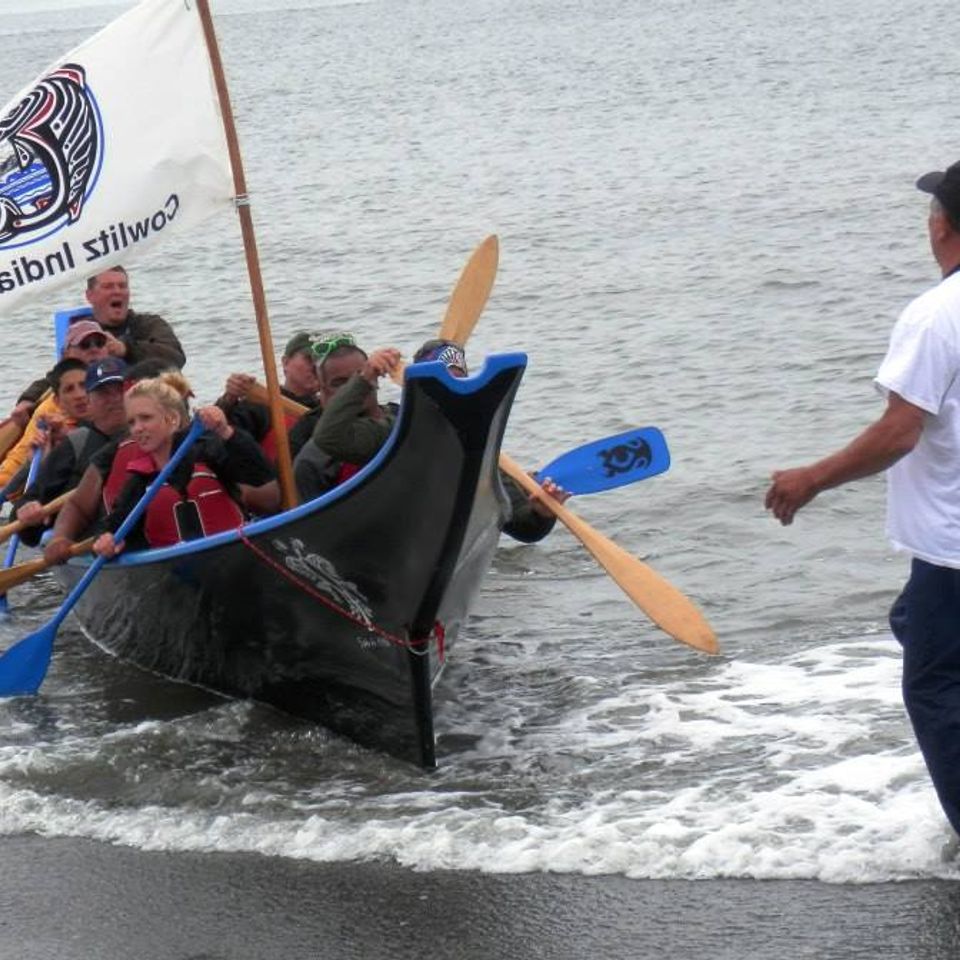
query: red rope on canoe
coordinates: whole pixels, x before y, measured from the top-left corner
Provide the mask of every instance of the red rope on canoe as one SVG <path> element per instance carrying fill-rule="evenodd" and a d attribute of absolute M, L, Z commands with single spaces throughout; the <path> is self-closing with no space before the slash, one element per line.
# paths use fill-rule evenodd
<path fill-rule="evenodd" d="M 398 646 L 406 648 L 419 655 L 427 654 L 426 643 L 432 638 L 436 638 L 438 659 L 443 664 L 445 657 L 445 629 L 439 621 L 435 622 L 432 632 L 425 640 L 415 641 L 395 635 L 372 623 L 362 619 L 332 600 L 309 583 L 301 579 L 247 538 L 242 527 L 238 531 L 241 541 L 262 561 L 307 594 L 344 618 Z"/>

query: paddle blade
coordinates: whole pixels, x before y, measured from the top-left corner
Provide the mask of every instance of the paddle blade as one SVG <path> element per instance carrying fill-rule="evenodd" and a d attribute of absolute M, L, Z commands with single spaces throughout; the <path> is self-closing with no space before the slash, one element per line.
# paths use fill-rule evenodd
<path fill-rule="evenodd" d="M 543 503 L 580 541 L 630 599 L 660 628 L 675 639 L 704 652 L 714 654 L 718 651 L 717 639 L 712 629 L 696 606 L 676 588 L 650 567 L 598 532 L 585 521 L 542 492 L 541 488 L 508 456 L 501 453 L 499 460 L 500 468 L 530 494 L 540 494 Z"/>
<path fill-rule="evenodd" d="M 58 628 L 107 561 L 105 556 L 98 556 L 69 593 L 50 622 L 38 631 L 20 641 L 0 656 L 0 695 L 10 696 L 36 692 L 45 677 Z M 152 500 L 202 432 L 203 425 L 199 418 L 195 417 L 185 437 L 114 534 L 117 542 L 124 540 L 147 509 Z M 90 550 L 93 538 L 74 545 L 70 552 L 74 555 L 80 550 Z M 47 565 L 46 559 L 40 558 L 42 564 Z"/>
<path fill-rule="evenodd" d="M 548 477 L 571 494 L 579 495 L 605 491 L 663 473 L 670 467 L 670 455 L 663 433 L 655 426 L 635 429 L 581 446 L 558 457 L 535 474 L 535 478 L 540 484 Z"/>
<path fill-rule="evenodd" d="M 496 235 L 490 235 L 475 250 L 466 263 L 451 295 L 438 338 L 452 341 L 463 347 L 471 334 L 487 301 L 496 277 L 499 255 L 499 247 Z"/>
<path fill-rule="evenodd" d="M 51 658 L 58 622 L 47 624 L 14 645 L 0 657 L 0 696 L 5 697 L 35 694 L 45 678 Z"/>

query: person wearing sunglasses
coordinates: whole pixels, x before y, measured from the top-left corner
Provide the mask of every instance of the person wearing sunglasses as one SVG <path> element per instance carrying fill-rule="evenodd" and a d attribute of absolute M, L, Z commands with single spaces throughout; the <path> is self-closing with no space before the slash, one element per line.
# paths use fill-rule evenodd
<path fill-rule="evenodd" d="M 169 324 L 158 315 L 135 312 L 129 308 L 130 290 L 126 270 L 121 266 L 114 266 L 87 279 L 86 297 L 91 309 L 75 315 L 71 318 L 64 344 L 64 357 L 75 357 L 89 363 L 108 355 L 122 358 L 129 366 L 147 361 L 158 361 L 164 369 L 181 369 L 186 359 L 180 343 Z M 44 377 L 23 391 L 10 415 L 22 427 L 50 385 Z"/>
<path fill-rule="evenodd" d="M 272 426 L 269 409 L 266 405 L 248 400 L 247 396 L 255 381 L 253 376 L 243 373 L 233 373 L 228 376 L 223 393 L 216 403 L 224 412 L 232 426 L 243 429 L 257 441 L 271 462 L 276 461 L 276 442 Z M 314 348 L 318 338 L 308 332 L 300 331 L 287 342 L 281 360 L 283 379 L 280 390 L 282 395 L 312 410 L 318 406 L 319 383 Z M 288 432 L 297 420 L 292 415 L 285 415 Z"/>
<path fill-rule="evenodd" d="M 73 356 L 88 363 L 107 355 L 119 357 L 131 365 L 148 360 L 160 361 L 164 369 L 181 369 L 187 360 L 182 346 L 169 324 L 159 315 L 132 311 L 129 306 L 130 294 L 129 279 L 125 269 L 117 265 L 88 278 L 86 286 L 86 299 L 93 313 L 84 312 L 74 316 L 68 331 L 68 340 L 77 324 L 95 323 L 98 334 L 104 338 L 104 343 L 94 348 L 87 346 L 84 350 L 96 349 L 98 353 L 71 353 L 64 349 L 63 358 Z M 21 428 L 25 428 L 37 405 L 51 386 L 45 377 L 35 381 L 21 393 L 9 415 Z"/>
<path fill-rule="evenodd" d="M 62 359 L 77 359 L 85 365 L 104 358 L 108 355 L 106 334 L 97 322 L 83 315 L 83 319 L 75 320 L 68 328 L 63 344 Z M 54 389 L 48 373 L 30 385 L 19 397 L 16 405 L 10 415 L 22 428 L 26 429 L 32 416 L 44 416 L 45 410 L 37 408 L 38 401 L 43 408 L 42 399 L 48 390 Z"/>
<path fill-rule="evenodd" d="M 375 455 L 393 427 L 398 411 L 397 405 L 392 403 L 381 405 L 378 398 L 378 381 L 393 372 L 401 365 L 400 352 L 394 348 L 382 348 L 369 355 L 358 346 L 351 334 L 337 333 L 328 335 L 315 345 L 314 352 L 318 361 L 321 407 L 301 418 L 290 434 L 291 451 L 294 455 L 294 476 L 301 499 L 305 501 L 319 496 L 354 474 Z M 328 433 L 338 435 L 346 432 L 352 438 L 351 459 L 331 456 L 325 439 Z"/>

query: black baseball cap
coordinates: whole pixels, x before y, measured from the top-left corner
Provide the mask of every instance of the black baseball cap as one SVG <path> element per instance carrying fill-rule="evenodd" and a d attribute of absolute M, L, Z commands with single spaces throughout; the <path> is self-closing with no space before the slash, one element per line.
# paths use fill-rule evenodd
<path fill-rule="evenodd" d="M 960 160 L 943 171 L 932 171 L 925 174 L 917 180 L 916 185 L 919 190 L 933 195 L 943 208 L 954 227 L 960 228 Z"/>
<path fill-rule="evenodd" d="M 108 383 L 119 382 L 124 382 L 127 365 L 122 359 L 112 356 L 108 356 L 99 361 L 95 361 L 88 366 L 86 372 L 85 389 L 90 392 Z"/>

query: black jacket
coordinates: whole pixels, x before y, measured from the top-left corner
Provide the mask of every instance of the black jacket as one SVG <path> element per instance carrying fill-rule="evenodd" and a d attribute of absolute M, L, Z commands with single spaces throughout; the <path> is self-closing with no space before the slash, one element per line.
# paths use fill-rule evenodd
<path fill-rule="evenodd" d="M 68 434 L 42 461 L 33 484 L 24 493 L 17 502 L 14 514 L 21 504 L 31 500 L 46 504 L 76 487 L 95 453 L 115 439 L 100 431 L 91 423 L 83 423 Z M 26 546 L 37 546 L 46 526 L 36 526 L 24 529 L 20 534 L 21 540 Z"/>

